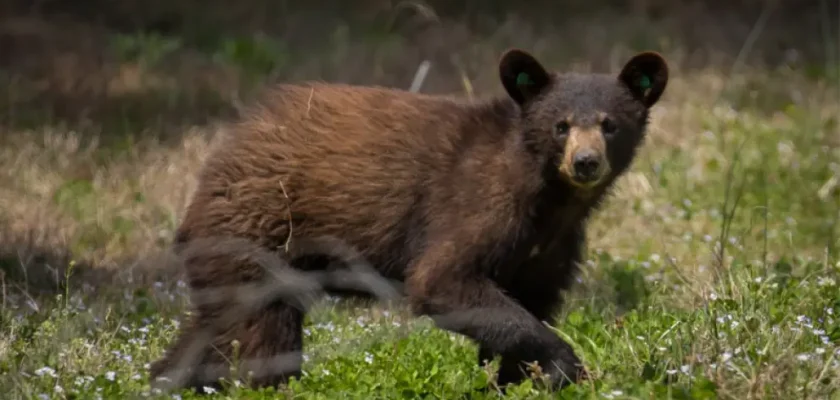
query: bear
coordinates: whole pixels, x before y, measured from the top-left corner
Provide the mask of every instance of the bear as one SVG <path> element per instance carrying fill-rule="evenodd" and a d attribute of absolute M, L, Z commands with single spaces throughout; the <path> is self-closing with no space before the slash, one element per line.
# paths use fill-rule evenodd
<path fill-rule="evenodd" d="M 571 346 L 543 324 L 552 321 L 583 260 L 587 222 L 608 196 L 615 182 L 631 165 L 646 136 L 650 110 L 659 100 L 669 80 L 668 64 L 658 52 L 644 51 L 631 56 L 617 74 L 550 71 L 528 51 L 514 48 L 502 53 L 497 67 L 503 93 L 472 101 L 445 95 L 420 94 L 387 87 L 318 82 L 282 83 L 269 87 L 235 118 L 226 122 L 225 135 L 208 156 L 197 175 L 198 183 L 175 234 L 173 246 L 182 257 L 192 303 L 190 316 L 163 356 L 152 364 L 149 375 L 154 382 L 176 388 L 220 387 L 220 380 L 236 373 L 252 387 L 279 386 L 301 376 L 303 319 L 307 309 L 303 294 L 319 285 L 350 296 L 328 272 L 350 268 L 330 256 L 329 244 L 308 252 L 305 244 L 324 237 L 354 250 L 381 277 L 400 284 L 396 296 L 406 300 L 413 315 L 430 317 L 438 327 L 470 338 L 477 346 L 479 364 L 501 356 L 497 380 L 501 386 L 527 379 L 524 363 L 538 361 L 554 390 L 585 380 L 587 371 Z M 262 293 L 247 309 L 235 308 L 236 298 Z M 283 290 L 260 292 L 259 283 L 272 282 Z M 276 272 L 266 266 L 272 257 L 285 263 Z M 212 243 L 213 238 L 231 239 L 227 244 Z M 215 292 L 215 301 L 201 294 Z M 272 278 L 281 270 L 286 278 Z"/>

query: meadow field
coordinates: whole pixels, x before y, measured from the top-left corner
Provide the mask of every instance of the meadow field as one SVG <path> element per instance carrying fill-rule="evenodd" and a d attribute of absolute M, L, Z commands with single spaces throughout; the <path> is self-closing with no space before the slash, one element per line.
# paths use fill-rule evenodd
<path fill-rule="evenodd" d="M 21 11 L 23 2 L 5 1 L 0 7 L 0 226 L 0 398 L 13 399 L 203 398 L 192 393 L 152 389 L 147 370 L 173 339 L 189 303 L 178 261 L 167 248 L 196 183 L 195 174 L 212 146 L 217 122 L 230 117 L 264 84 L 312 79 L 408 88 L 424 59 L 432 64 L 419 91 L 479 97 L 503 93 L 497 77 L 497 58 L 507 47 L 525 48 L 557 70 L 615 72 L 635 51 L 659 50 L 671 64 L 671 79 L 662 100 L 654 107 L 648 139 L 634 165 L 590 224 L 587 257 L 577 284 L 557 318 L 554 330 L 573 345 L 591 374 L 590 380 L 553 394 L 538 387 L 539 375 L 502 393 L 492 384 L 495 363 L 483 368 L 476 365 L 476 348 L 469 340 L 435 328 L 429 319 L 409 317 L 404 309 L 323 299 L 306 319 L 304 376 L 281 390 L 249 390 L 236 380 L 208 399 L 558 398 L 593 399 L 840 399 L 840 117 L 840 4 L 825 0 L 794 8 L 769 1 L 737 1 L 732 9 L 693 2 L 636 1 L 630 10 L 606 1 L 571 1 L 563 7 L 515 12 L 503 1 L 395 5 L 388 1 L 358 1 L 358 11 L 324 0 L 324 8 L 249 0 L 232 3 L 183 1 L 119 2 L 125 9 L 89 0 L 74 8 L 41 1 L 38 11 Z"/>

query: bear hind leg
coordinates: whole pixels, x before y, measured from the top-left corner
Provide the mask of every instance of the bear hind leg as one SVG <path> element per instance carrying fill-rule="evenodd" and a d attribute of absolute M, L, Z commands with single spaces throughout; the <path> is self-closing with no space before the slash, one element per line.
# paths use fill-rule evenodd
<path fill-rule="evenodd" d="M 236 379 L 250 387 L 277 387 L 288 382 L 291 377 L 300 378 L 301 371 L 303 343 L 302 338 L 303 311 L 281 301 L 276 301 L 236 321 L 225 321 L 221 330 L 218 319 L 199 314 L 189 326 L 185 327 L 164 358 L 152 365 L 151 374 L 153 381 L 165 375 L 164 382 L 182 388 L 194 388 L 198 392 L 204 392 L 204 387 L 220 390 L 222 380 Z M 173 379 L 179 368 L 186 372 L 178 382 Z M 237 375 L 231 376 L 231 366 Z"/>
<path fill-rule="evenodd" d="M 234 352 L 229 343 L 236 339 L 239 343 L 237 366 L 238 379 L 252 387 L 277 387 L 288 382 L 291 377 L 300 378 L 301 372 L 303 343 L 302 334 L 303 312 L 292 305 L 277 301 L 256 313 L 243 324 L 236 327 L 233 331 L 223 335 L 229 347 L 224 356 L 228 359 Z"/>

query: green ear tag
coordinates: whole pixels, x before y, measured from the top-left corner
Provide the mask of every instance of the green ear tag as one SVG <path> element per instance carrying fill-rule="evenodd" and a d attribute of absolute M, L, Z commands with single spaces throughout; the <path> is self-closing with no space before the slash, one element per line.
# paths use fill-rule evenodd
<path fill-rule="evenodd" d="M 533 85 L 533 81 L 532 81 L 527 73 L 523 72 L 522 72 L 518 74 L 516 82 L 517 86 Z"/>
<path fill-rule="evenodd" d="M 651 87 L 651 83 L 650 78 L 646 75 L 642 75 L 639 84 L 643 90 L 645 90 Z"/>

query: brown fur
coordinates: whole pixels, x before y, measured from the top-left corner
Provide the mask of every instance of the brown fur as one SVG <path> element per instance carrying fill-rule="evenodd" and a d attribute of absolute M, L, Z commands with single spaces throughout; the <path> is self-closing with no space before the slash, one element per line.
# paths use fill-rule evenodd
<path fill-rule="evenodd" d="M 208 158 L 200 176 L 200 183 L 176 235 L 180 245 L 202 238 L 223 236 L 251 240 L 250 254 L 263 249 L 290 260 L 295 269 L 319 272 L 332 267 L 322 258 L 292 259 L 299 241 L 332 235 L 356 249 L 381 275 L 404 283 L 404 291 L 416 313 L 431 316 L 443 328 L 466 335 L 477 342 L 481 359 L 502 355 L 501 383 L 522 380 L 521 361 L 538 360 L 559 386 L 579 379 L 584 370 L 571 347 L 542 325 L 561 302 L 560 291 L 569 287 L 581 258 L 587 217 L 599 204 L 614 180 L 628 168 L 646 129 L 648 108 L 657 101 L 667 83 L 667 68 L 659 55 L 644 52 L 630 61 L 619 76 L 549 74 L 529 54 L 513 49 L 500 62 L 500 77 L 508 95 L 472 104 L 457 99 L 416 94 L 383 88 L 314 83 L 277 86 L 235 123 L 221 146 Z M 301 334 L 303 313 L 291 299 L 276 297 L 248 315 L 233 311 L 232 291 L 226 298 L 212 305 L 198 305 L 191 321 L 163 359 L 153 365 L 151 377 L 159 377 L 175 366 L 200 328 L 214 328 L 212 346 L 202 350 L 201 362 L 223 362 L 232 356 L 231 340 L 240 342 L 240 358 L 269 357 L 302 350 Z M 259 264 L 242 257 L 215 251 L 185 255 L 189 285 L 195 290 L 266 281 L 271 276 Z M 574 184 L 579 178 L 574 156 L 585 149 L 601 164 L 586 185 Z M 252 382 L 257 386 L 281 384 L 288 376 L 299 376 L 299 363 L 285 373 L 271 372 Z M 217 380 L 193 371 L 185 385 L 199 387 Z M 605 118 L 610 118 L 617 130 L 610 138 L 603 134 Z M 636 82 L 646 75 L 653 86 L 647 92 Z M 562 120 L 569 124 L 566 135 L 556 128 Z M 233 313 L 242 319 L 228 319 L 223 313 Z M 516 82 L 522 72 L 531 80 Z"/>

